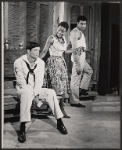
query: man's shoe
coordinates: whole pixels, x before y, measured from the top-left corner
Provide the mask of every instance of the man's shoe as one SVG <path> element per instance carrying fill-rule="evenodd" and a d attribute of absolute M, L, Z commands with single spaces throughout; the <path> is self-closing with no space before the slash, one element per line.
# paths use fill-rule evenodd
<path fill-rule="evenodd" d="M 83 107 L 83 108 L 87 106 L 84 105 L 79 103 L 75 104 L 70 104 L 70 106 L 75 107 Z"/>
<path fill-rule="evenodd" d="M 20 143 L 24 143 L 26 140 L 26 133 L 24 132 L 20 132 L 19 137 L 18 135 L 18 140 Z"/>
<path fill-rule="evenodd" d="M 62 124 L 58 124 L 57 127 L 57 128 L 61 133 L 66 135 L 67 134 L 68 134 L 66 127 Z"/>
<path fill-rule="evenodd" d="M 83 96 L 81 95 L 87 96 L 88 94 L 87 90 L 88 92 L 88 90 L 83 89 L 79 89 L 79 96 Z"/>

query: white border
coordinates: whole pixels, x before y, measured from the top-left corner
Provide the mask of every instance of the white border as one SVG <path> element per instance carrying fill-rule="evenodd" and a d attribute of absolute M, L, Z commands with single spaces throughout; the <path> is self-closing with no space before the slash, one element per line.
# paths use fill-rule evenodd
<path fill-rule="evenodd" d="M 1 31 L 2 34 L 1 39 L 1 47 L 2 45 L 1 49 L 2 47 L 1 56 L 2 56 L 1 59 L 1 72 L 2 84 L 1 89 L 2 87 L 1 91 L 2 99 L 2 103 L 1 107 L 2 105 L 1 111 L 2 109 L 1 113 L 2 112 L 1 116 L 2 114 L 1 121 L 2 121 L 1 124 L 1 131 L 2 129 L 1 136 L 1 148 L 3 148 L 3 130 L 4 118 L 3 120 L 4 116 L 4 100 L 3 96 L 4 88 L 4 77 L 3 79 L 4 75 L 4 62 L 3 64 L 4 60 L 4 53 L 3 48 L 4 50 L 3 44 L 4 46 L 4 40 L 3 35 L 4 37 L 3 32 L 4 28 L 3 23 L 3 2 L 1 2 L 1 28 L 2 26 Z"/>

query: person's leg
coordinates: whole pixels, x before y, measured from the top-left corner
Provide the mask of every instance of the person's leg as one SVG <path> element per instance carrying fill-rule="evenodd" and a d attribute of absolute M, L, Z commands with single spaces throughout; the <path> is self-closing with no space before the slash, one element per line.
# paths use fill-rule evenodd
<path fill-rule="evenodd" d="M 93 71 L 89 64 L 85 61 L 85 63 L 83 73 L 83 77 L 80 83 L 80 92 L 81 96 L 83 93 L 85 95 L 87 90 L 88 90 L 89 85 L 93 72 Z"/>
<path fill-rule="evenodd" d="M 18 92 L 18 96 L 20 97 L 20 133 L 18 139 L 18 140 L 20 143 L 24 143 L 26 141 L 26 137 L 25 128 L 26 122 L 32 121 L 31 120 L 31 116 L 30 111 L 32 103 L 33 97 L 32 91 L 26 88 L 27 89 L 23 89 Z"/>
<path fill-rule="evenodd" d="M 81 78 L 81 74 L 79 75 L 77 74 L 76 69 L 76 64 L 73 63 L 72 72 L 71 77 L 70 88 L 71 86 L 70 100 L 70 104 L 77 104 L 79 101 L 79 87 Z"/>
<path fill-rule="evenodd" d="M 60 108 L 62 112 L 63 114 L 64 119 L 65 118 L 70 118 L 70 116 L 68 116 L 64 108 L 64 98 L 62 94 L 62 99 L 61 97 L 59 102 Z"/>
<path fill-rule="evenodd" d="M 58 99 L 57 98 L 55 91 L 52 89 L 42 88 L 41 92 L 39 96 L 40 100 L 42 97 L 45 98 L 46 101 L 51 109 L 53 114 L 57 120 L 57 129 L 63 134 L 67 134 L 68 133 L 66 128 L 65 127 L 61 118 L 63 117 L 63 114 L 60 108 Z"/>
<path fill-rule="evenodd" d="M 82 72 L 79 76 L 77 73 L 76 70 L 76 64 L 73 64 L 72 73 L 71 77 L 71 81 L 70 85 L 71 83 L 70 87 L 71 86 L 70 101 L 70 105 L 73 107 L 85 107 L 85 105 L 80 104 L 79 101 L 79 88 L 82 75 Z"/>

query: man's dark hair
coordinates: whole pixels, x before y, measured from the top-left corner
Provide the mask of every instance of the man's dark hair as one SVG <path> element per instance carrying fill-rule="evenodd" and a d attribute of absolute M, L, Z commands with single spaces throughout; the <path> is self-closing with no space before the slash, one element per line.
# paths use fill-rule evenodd
<path fill-rule="evenodd" d="M 82 21 L 87 21 L 87 18 L 84 16 L 78 16 L 77 21 L 77 22 Z"/>
<path fill-rule="evenodd" d="M 68 23 L 63 21 L 64 22 L 59 23 L 58 27 L 61 26 L 65 28 L 66 28 L 66 32 L 69 28 L 69 27 Z"/>
<path fill-rule="evenodd" d="M 40 47 L 40 44 L 39 44 L 35 42 L 28 41 L 26 44 L 26 50 L 29 49 L 30 50 L 36 47 Z"/>

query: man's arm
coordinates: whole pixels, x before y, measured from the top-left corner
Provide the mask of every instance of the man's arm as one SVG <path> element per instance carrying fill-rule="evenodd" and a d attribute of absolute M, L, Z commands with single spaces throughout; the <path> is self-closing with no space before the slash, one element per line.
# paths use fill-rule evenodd
<path fill-rule="evenodd" d="M 44 48 L 39 57 L 42 59 L 45 57 L 48 51 L 50 46 L 53 42 L 53 37 L 49 36 L 44 47 Z"/>
<path fill-rule="evenodd" d="M 35 82 L 34 94 L 36 97 L 39 93 L 40 94 L 41 89 L 43 85 L 44 76 L 45 70 L 45 65 L 44 61 L 42 61 L 39 66 L 40 68 L 38 73 L 36 77 L 36 82 L 35 80 L 36 84 Z"/>
<path fill-rule="evenodd" d="M 24 77 L 24 73 L 23 75 L 21 60 L 20 59 L 16 59 L 18 60 L 15 60 L 14 65 L 14 71 L 17 82 L 17 84 L 18 84 L 20 88 L 25 88 L 27 86 L 26 81 Z"/>

